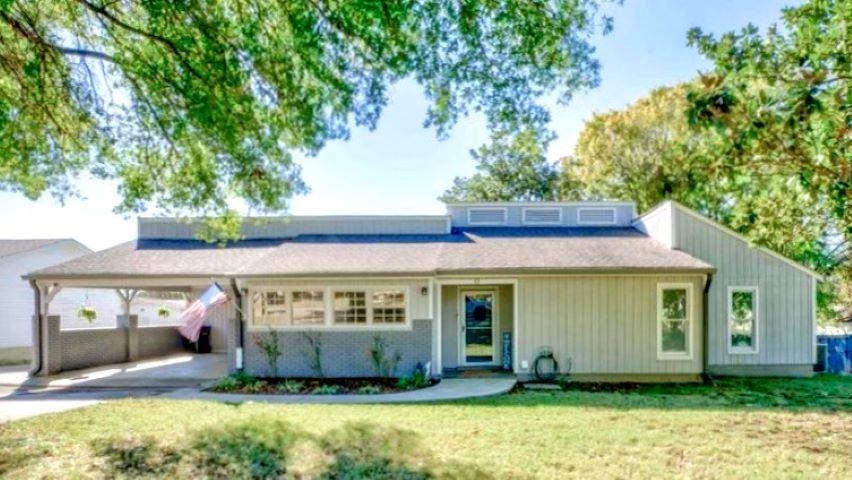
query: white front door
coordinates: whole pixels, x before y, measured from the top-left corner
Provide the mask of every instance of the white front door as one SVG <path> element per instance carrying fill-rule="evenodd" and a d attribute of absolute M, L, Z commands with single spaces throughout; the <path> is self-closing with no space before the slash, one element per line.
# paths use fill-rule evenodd
<path fill-rule="evenodd" d="M 497 342 L 497 290 L 469 289 L 460 289 L 459 293 L 460 303 L 459 314 L 460 348 L 460 358 L 459 364 L 464 366 L 487 365 L 494 365 L 498 363 L 499 353 Z"/>

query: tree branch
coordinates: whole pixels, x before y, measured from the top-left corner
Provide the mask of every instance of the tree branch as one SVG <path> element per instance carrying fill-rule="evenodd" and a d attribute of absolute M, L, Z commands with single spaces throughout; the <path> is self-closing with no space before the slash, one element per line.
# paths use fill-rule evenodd
<path fill-rule="evenodd" d="M 188 62 L 183 53 L 173 41 L 165 37 L 129 24 L 125 22 L 107 10 L 105 6 L 96 5 L 86 0 L 76 0 L 82 5 L 95 14 L 106 19 L 111 23 L 121 28 L 142 36 L 163 45 L 170 50 L 184 67 L 193 75 L 203 81 L 207 79 L 202 75 Z"/>
<path fill-rule="evenodd" d="M 39 33 L 24 26 L 21 22 L 4 12 L 0 12 L 0 17 L 5 22 L 20 36 L 30 42 L 59 54 L 92 58 L 117 63 L 115 58 L 103 52 L 80 48 L 74 48 L 57 45 L 50 42 L 43 38 Z"/>

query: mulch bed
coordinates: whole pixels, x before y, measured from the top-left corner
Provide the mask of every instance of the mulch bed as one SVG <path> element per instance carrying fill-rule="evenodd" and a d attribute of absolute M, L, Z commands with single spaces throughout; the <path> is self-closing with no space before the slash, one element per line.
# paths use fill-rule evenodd
<path fill-rule="evenodd" d="M 394 378 L 325 378 L 321 379 L 313 378 L 258 378 L 256 383 L 228 391 L 232 393 L 267 394 L 315 394 L 319 395 L 326 394 L 379 394 L 411 391 L 411 389 L 402 389 L 397 386 L 398 379 Z M 437 380 L 431 380 L 427 387 L 436 384 Z M 300 386 L 298 390 L 292 389 L 296 385 Z M 292 388 L 286 388 L 284 384 L 288 385 Z"/>

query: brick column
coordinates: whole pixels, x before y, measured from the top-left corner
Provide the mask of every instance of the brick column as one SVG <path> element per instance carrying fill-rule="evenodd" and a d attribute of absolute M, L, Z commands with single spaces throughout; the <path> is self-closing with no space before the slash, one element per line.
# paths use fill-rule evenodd
<path fill-rule="evenodd" d="M 62 353 L 61 330 L 61 323 L 60 316 L 56 315 L 48 315 L 44 320 L 42 359 L 42 364 L 41 375 L 49 375 L 59 373 L 62 369 Z"/>
<path fill-rule="evenodd" d="M 138 320 L 138 315 L 117 315 L 117 327 L 126 329 L 127 339 L 127 361 L 132 362 L 138 360 L 139 356 L 139 343 Z"/>

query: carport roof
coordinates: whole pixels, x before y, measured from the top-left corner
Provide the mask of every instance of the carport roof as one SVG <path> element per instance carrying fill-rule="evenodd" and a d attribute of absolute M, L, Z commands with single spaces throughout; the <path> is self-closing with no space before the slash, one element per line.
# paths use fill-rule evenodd
<path fill-rule="evenodd" d="M 284 276 L 437 274 L 512 271 L 553 272 L 586 272 L 660 271 L 713 272 L 712 266 L 683 252 L 670 249 L 633 228 L 578 228 L 484 227 L 457 230 L 445 235 L 304 235 L 288 239 L 238 241 L 223 247 L 190 240 L 136 240 L 31 273 L 28 278 L 194 277 L 203 276 L 263 277 Z"/>

